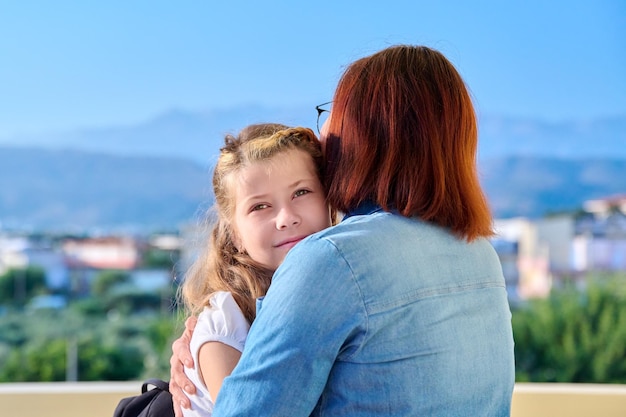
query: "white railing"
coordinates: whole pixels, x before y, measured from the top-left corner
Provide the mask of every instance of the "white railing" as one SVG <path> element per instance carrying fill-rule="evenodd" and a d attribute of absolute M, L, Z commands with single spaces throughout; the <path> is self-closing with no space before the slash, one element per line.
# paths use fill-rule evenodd
<path fill-rule="evenodd" d="M 2 416 L 23 417 L 112 417 L 113 410 L 121 398 L 138 394 L 141 386 L 141 382 L 129 382 L 33 383 L 0 383 L 0 408 Z M 515 386 L 511 417 L 626 417 L 626 385 L 590 384 L 546 384 L 520 383 Z"/>

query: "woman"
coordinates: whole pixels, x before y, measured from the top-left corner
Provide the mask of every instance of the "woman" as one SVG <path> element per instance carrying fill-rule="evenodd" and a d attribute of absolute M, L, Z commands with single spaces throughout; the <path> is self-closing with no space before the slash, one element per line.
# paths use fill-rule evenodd
<path fill-rule="evenodd" d="M 508 416 L 514 383 L 513 340 L 506 291 L 499 260 L 487 239 L 492 233 L 491 216 L 476 174 L 477 127 L 475 114 L 467 88 L 453 65 L 440 53 L 424 46 L 394 46 L 352 63 L 341 77 L 333 101 L 333 109 L 320 135 L 325 154 L 325 184 L 330 205 L 347 214 L 340 224 L 312 235 L 294 247 L 274 275 L 270 289 L 257 307 L 257 316 L 239 364 L 224 382 L 213 416 L 269 415 L 274 416 L 417 416 Z M 184 401 L 176 387 L 190 385 L 181 374 L 180 358 L 188 358 L 184 344 L 188 334 L 175 344 L 172 362 L 175 402 Z"/>

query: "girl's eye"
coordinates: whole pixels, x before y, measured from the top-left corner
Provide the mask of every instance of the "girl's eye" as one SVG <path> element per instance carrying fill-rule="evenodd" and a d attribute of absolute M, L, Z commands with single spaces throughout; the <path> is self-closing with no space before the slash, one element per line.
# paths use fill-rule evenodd
<path fill-rule="evenodd" d="M 268 207 L 268 205 L 263 203 L 262 204 L 258 204 L 252 207 L 251 210 L 252 211 L 257 211 L 262 210 Z"/>
<path fill-rule="evenodd" d="M 311 191 L 304 189 L 300 190 L 299 190 L 294 193 L 295 196 L 298 197 L 309 193 Z"/>

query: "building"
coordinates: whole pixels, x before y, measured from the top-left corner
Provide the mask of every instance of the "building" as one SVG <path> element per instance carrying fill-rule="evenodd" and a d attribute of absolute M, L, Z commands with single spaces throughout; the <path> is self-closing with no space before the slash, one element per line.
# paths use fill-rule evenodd
<path fill-rule="evenodd" d="M 141 253 L 138 242 L 132 238 L 124 237 L 102 237 L 100 238 L 69 239 L 62 243 L 62 250 L 66 258 L 68 265 L 73 268 L 83 268 L 104 269 L 127 270 L 133 269 L 139 265 L 141 258 Z"/>
<path fill-rule="evenodd" d="M 35 241 L 24 236 L 6 236 L 0 236 L 0 275 L 9 269 L 21 269 L 30 266 L 36 266 L 42 268 L 46 277 L 46 281 L 48 288 L 55 290 L 67 287 L 69 280 L 69 271 L 64 258 L 63 254 L 48 241 Z"/>
<path fill-rule="evenodd" d="M 535 220 L 520 218 L 496 220 L 494 225 L 496 234 L 492 242 L 500 258 L 510 298 L 513 300 L 547 296 L 553 286 L 562 286 L 566 281 L 582 285 L 590 272 L 626 272 L 626 196 L 619 196 L 587 201 L 584 205 L 586 213 L 553 216 Z"/>

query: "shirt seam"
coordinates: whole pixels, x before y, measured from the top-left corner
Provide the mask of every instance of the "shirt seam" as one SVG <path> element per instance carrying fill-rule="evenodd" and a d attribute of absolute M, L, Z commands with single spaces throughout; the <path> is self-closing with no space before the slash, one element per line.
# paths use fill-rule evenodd
<path fill-rule="evenodd" d="M 481 282 L 472 282 L 460 283 L 457 285 L 445 285 L 415 290 L 400 297 L 392 300 L 369 304 L 366 308 L 370 314 L 375 314 L 390 308 L 405 305 L 409 302 L 413 302 L 439 296 L 465 292 L 469 290 L 478 290 L 492 288 L 505 288 L 505 285 L 499 281 L 485 281 Z"/>
<path fill-rule="evenodd" d="M 324 238 L 328 243 L 332 245 L 343 260 L 345 264 L 350 272 L 350 277 L 353 283 L 357 290 L 359 297 L 359 299 L 365 320 L 365 333 L 359 342 L 356 350 L 351 354 L 346 356 L 341 360 L 348 360 L 355 356 L 362 350 L 364 341 L 369 333 L 370 327 L 369 312 L 363 296 L 363 292 L 356 278 L 356 275 L 350 263 L 346 257 L 341 249 L 330 239 Z"/>

